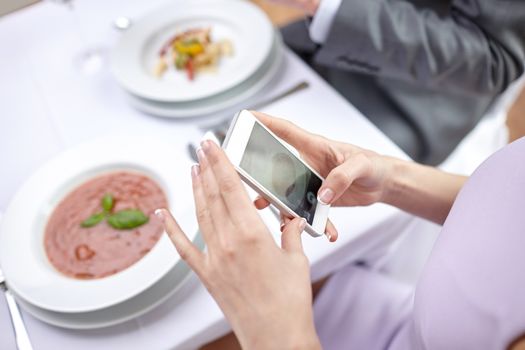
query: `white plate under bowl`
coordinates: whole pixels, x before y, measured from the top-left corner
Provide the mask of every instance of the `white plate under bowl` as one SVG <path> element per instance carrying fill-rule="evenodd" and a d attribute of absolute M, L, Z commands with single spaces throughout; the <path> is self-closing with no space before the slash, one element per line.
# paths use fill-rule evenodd
<path fill-rule="evenodd" d="M 131 93 L 141 97 L 163 102 L 180 102 L 202 99 L 227 90 L 247 79 L 261 66 L 271 50 L 274 32 L 272 24 L 264 13 L 254 5 L 246 1 L 238 0 L 195 0 L 193 1 L 177 1 L 171 5 L 145 16 L 124 33 L 114 48 L 111 58 L 111 69 L 116 79 L 123 88 Z M 232 57 L 222 57 L 216 72 L 198 73 L 193 81 L 189 81 L 184 72 L 170 72 L 157 79 L 152 73 L 161 47 L 175 34 L 187 29 L 197 27 L 212 27 L 212 40 L 221 39 L 230 39 L 233 45 L 234 53 Z"/>
<path fill-rule="evenodd" d="M 65 313 L 55 312 L 36 307 L 19 296 L 15 294 L 16 299 L 23 309 L 41 321 L 63 328 L 74 329 L 94 329 L 112 326 L 140 316 L 156 307 L 173 295 L 177 293 L 182 294 L 182 290 L 185 285 L 190 282 L 191 271 L 186 263 L 179 261 L 164 277 L 149 288 L 138 295 L 119 304 L 103 309 L 90 312 L 80 313 Z M 200 234 L 195 237 L 193 242 L 201 251 L 204 247 L 204 242 Z M 185 295 L 181 295 L 182 300 Z"/>
<path fill-rule="evenodd" d="M 152 138 L 112 137 L 85 144 L 66 151 L 44 165 L 20 188 L 9 205 L 0 224 L 0 264 L 10 288 L 19 296 L 37 307 L 58 312 L 87 312 L 101 309 L 120 303 L 137 295 L 161 279 L 180 259 L 168 237 L 163 235 L 149 253 L 130 267 L 116 274 L 101 279 L 83 280 L 68 277 L 57 271 L 48 260 L 44 248 L 44 231 L 49 217 L 58 203 L 74 188 L 97 175 L 118 170 L 129 170 L 144 174 L 155 180 L 165 192 L 171 210 L 180 221 L 181 226 L 194 235 L 197 227 L 191 190 L 190 162 L 185 153 L 177 154 L 176 148 L 169 142 L 162 142 Z"/>
<path fill-rule="evenodd" d="M 197 117 L 221 111 L 234 106 L 246 100 L 255 95 L 270 83 L 280 69 L 283 59 L 284 49 L 280 33 L 276 32 L 275 38 L 271 53 L 262 66 L 249 78 L 244 82 L 224 92 L 199 101 L 185 102 L 181 103 L 173 102 L 160 102 L 142 98 L 132 94 L 128 94 L 129 103 L 139 110 L 152 115 L 170 118 L 184 118 Z"/>

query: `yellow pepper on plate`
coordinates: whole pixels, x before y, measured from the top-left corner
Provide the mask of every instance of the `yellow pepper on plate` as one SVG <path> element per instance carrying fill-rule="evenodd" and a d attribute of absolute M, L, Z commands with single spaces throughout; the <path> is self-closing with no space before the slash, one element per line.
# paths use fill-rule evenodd
<path fill-rule="evenodd" d="M 177 52 L 190 55 L 195 56 L 203 52 L 205 50 L 204 49 L 203 45 L 196 41 L 185 42 L 181 41 L 175 41 L 174 45 Z"/>

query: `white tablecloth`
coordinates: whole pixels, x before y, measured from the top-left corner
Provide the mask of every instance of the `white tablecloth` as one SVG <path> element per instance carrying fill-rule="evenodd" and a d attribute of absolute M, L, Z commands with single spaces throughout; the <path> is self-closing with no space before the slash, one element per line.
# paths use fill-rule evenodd
<path fill-rule="evenodd" d="M 197 126 L 211 122 L 209 118 L 177 121 L 152 117 L 132 109 L 109 73 L 107 61 L 99 74 L 88 76 L 80 74 L 73 63 L 73 58 L 86 45 L 109 49 L 120 34 L 110 27 L 112 20 L 120 15 L 136 18 L 161 4 L 166 0 L 135 1 L 119 0 L 79 0 L 77 17 L 71 15 L 66 8 L 50 2 L 40 3 L 0 19 L 0 158 L 2 162 L 0 179 L 0 212 L 5 211 L 14 193 L 36 169 L 61 151 L 97 137 L 124 132 L 145 134 L 174 141 L 183 150 L 188 142 L 202 136 Z M 228 326 L 216 304 L 195 278 L 179 293 L 152 311 L 136 319 L 114 327 L 90 331 L 72 331 L 51 326 L 23 313 L 35 349 L 139 349 L 194 348 L 226 332 Z M 310 88 L 267 107 L 264 111 L 285 117 L 312 131 L 395 156 L 406 157 L 396 146 L 292 53 L 287 51 L 280 76 L 253 101 L 283 90 L 303 79 L 311 84 Z M 388 246 L 397 236 L 396 225 L 403 226 L 403 217 L 394 209 L 381 204 L 365 208 L 333 209 L 330 216 L 340 231 L 340 240 L 332 245 L 324 239 L 304 238 L 304 246 L 312 265 L 312 278 L 316 279 L 349 262 Z M 14 348 L 13 338 L 3 298 L 0 302 L 0 349 Z"/>

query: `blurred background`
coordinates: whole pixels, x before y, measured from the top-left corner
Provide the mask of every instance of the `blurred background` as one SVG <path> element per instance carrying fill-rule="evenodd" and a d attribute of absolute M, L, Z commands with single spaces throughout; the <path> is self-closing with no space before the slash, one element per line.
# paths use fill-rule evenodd
<path fill-rule="evenodd" d="M 291 22 L 304 16 L 305 15 L 301 11 L 292 9 L 288 6 L 270 3 L 268 1 L 258 0 L 253 0 L 253 2 L 262 8 L 271 18 L 274 24 L 281 26 Z M 30 5 L 38 2 L 41 0 L 4 0 L 0 2 L 0 16 L 4 15 Z"/>

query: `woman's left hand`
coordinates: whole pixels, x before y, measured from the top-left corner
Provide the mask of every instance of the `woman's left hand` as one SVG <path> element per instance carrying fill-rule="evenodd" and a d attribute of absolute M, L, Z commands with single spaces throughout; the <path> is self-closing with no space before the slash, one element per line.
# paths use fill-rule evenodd
<path fill-rule="evenodd" d="M 222 150 L 213 142 L 205 141 L 198 153 L 200 165 L 192 167 L 193 189 L 199 226 L 207 246 L 207 253 L 200 252 L 190 241 L 167 210 L 161 209 L 156 212 L 164 221 L 166 230 L 180 255 L 196 273 L 218 304 L 229 321 L 242 347 L 249 349 L 289 349 L 293 348 L 310 349 L 319 349 L 320 345 L 313 325 L 312 298 L 308 260 L 304 254 L 300 237 L 305 225 L 304 219 L 295 219 L 287 225 L 282 234 L 281 249 L 276 245 L 270 233 L 253 206 L 251 201 L 234 168 Z"/>

